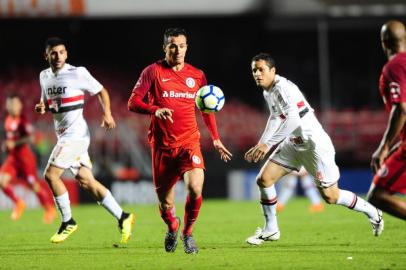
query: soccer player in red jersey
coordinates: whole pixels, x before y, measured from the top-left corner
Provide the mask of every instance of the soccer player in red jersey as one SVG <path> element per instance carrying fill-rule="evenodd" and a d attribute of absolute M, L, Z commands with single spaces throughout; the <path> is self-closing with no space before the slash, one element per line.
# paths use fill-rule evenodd
<path fill-rule="evenodd" d="M 184 29 L 170 28 L 165 31 L 163 49 L 165 53 L 165 59 L 155 62 L 144 69 L 133 90 L 128 103 L 129 110 L 139 113 L 152 115 L 148 136 L 152 152 L 153 179 L 159 202 L 159 207 L 162 218 L 169 228 L 165 238 L 165 251 L 174 252 L 177 245 L 177 238 L 181 223 L 180 218 L 176 217 L 174 205 L 174 186 L 179 179 L 183 178 L 187 187 L 188 193 L 185 206 L 184 226 L 181 237 L 185 253 L 198 253 L 198 249 L 192 235 L 192 227 L 198 216 L 202 201 L 202 190 L 204 179 L 204 164 L 199 141 L 200 135 L 197 125 L 195 111 L 195 95 L 198 89 L 207 84 L 204 72 L 185 62 L 185 57 L 187 49 L 187 35 Z M 214 114 L 201 113 L 203 120 L 209 131 L 215 148 L 220 154 L 221 159 L 226 162 L 231 159 L 232 154 L 225 148 L 219 138 Z M 143 98 L 148 92 L 148 104 L 144 103 Z"/>
<path fill-rule="evenodd" d="M 381 29 L 381 42 L 383 50 L 388 60 L 381 73 L 379 84 L 379 89 L 385 105 L 386 110 L 389 112 L 389 118 L 386 130 L 379 146 L 372 156 L 371 166 L 375 174 L 371 186 L 368 196 L 371 203 L 386 212 L 401 219 L 406 220 L 406 202 L 393 194 L 397 193 L 406 194 L 406 32 L 405 25 L 401 22 L 392 20 L 384 24 Z"/>
<path fill-rule="evenodd" d="M 25 207 L 24 201 L 16 195 L 11 186 L 10 181 L 18 176 L 27 181 L 31 189 L 34 191 L 45 211 L 43 221 L 50 224 L 56 217 L 56 212 L 51 198 L 47 192 L 39 186 L 37 175 L 37 164 L 35 156 L 29 145 L 31 138 L 33 129 L 31 125 L 22 114 L 23 105 L 19 95 L 12 94 L 7 97 L 6 102 L 7 118 L 6 116 L 4 127 L 6 134 L 6 139 L 3 144 L 3 148 L 7 153 L 7 157 L 0 169 L 0 186 L 4 193 L 16 204 L 11 216 L 12 220 L 18 220 L 23 214 Z"/>

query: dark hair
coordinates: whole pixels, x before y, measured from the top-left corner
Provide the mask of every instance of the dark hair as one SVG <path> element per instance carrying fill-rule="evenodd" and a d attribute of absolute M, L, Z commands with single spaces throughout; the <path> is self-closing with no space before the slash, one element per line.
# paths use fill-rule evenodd
<path fill-rule="evenodd" d="M 21 100 L 21 97 L 16 93 L 13 92 L 7 95 L 7 99 L 12 99 L 17 98 Z"/>
<path fill-rule="evenodd" d="M 264 60 L 269 67 L 269 68 L 273 68 L 274 66 L 276 69 L 276 64 L 274 60 L 270 55 L 271 54 L 265 53 L 260 53 L 253 57 L 251 62 L 262 60 Z"/>
<path fill-rule="evenodd" d="M 165 30 L 164 35 L 164 44 L 165 46 L 168 42 L 168 39 L 171 37 L 176 37 L 182 35 L 184 35 L 187 39 L 187 35 L 186 30 L 185 30 L 181 28 L 169 28 Z"/>
<path fill-rule="evenodd" d="M 48 38 L 45 42 L 45 50 L 46 50 L 50 48 L 52 48 L 59 45 L 63 45 L 66 46 L 66 42 L 62 39 L 58 37 L 52 37 Z"/>

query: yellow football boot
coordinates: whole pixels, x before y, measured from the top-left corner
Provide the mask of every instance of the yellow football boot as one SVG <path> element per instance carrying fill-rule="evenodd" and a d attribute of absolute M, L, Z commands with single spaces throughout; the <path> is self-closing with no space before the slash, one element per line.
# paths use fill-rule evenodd
<path fill-rule="evenodd" d="M 78 229 L 78 225 L 76 223 L 72 218 L 70 221 L 66 222 L 62 222 L 62 223 L 57 233 L 54 234 L 50 239 L 51 242 L 54 243 L 60 243 L 64 241 L 73 233 Z"/>
<path fill-rule="evenodd" d="M 119 227 L 121 234 L 121 239 L 120 243 L 125 244 L 128 242 L 131 237 L 133 228 L 135 221 L 135 214 L 131 213 L 132 214 L 123 213 L 123 215 L 122 219 L 120 219 L 119 223 Z"/>

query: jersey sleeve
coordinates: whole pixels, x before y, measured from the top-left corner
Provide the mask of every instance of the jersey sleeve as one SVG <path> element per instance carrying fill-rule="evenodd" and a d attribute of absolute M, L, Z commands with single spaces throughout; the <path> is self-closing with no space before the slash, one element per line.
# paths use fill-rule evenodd
<path fill-rule="evenodd" d="M 271 112 L 271 114 L 268 119 L 266 126 L 262 135 L 259 141 L 261 143 L 266 143 L 272 136 L 279 127 L 281 124 L 281 120 L 279 117 L 275 117 Z"/>
<path fill-rule="evenodd" d="M 217 128 L 216 119 L 214 113 L 207 113 L 201 112 L 202 117 L 205 124 L 210 134 L 212 140 L 216 140 L 219 139 L 218 129 Z"/>
<path fill-rule="evenodd" d="M 78 67 L 78 70 L 80 78 L 80 89 L 88 92 L 92 95 L 94 95 L 98 93 L 103 89 L 103 85 L 98 82 L 90 73 L 85 67 Z"/>
<path fill-rule="evenodd" d="M 296 104 L 297 103 L 293 96 L 286 91 L 286 89 L 279 88 L 274 90 L 275 98 L 280 109 L 282 113 L 280 116 L 281 120 L 280 124 L 275 130 L 271 136 L 267 139 L 265 143 L 271 148 L 281 142 L 286 138 L 300 125 L 300 121 L 299 110 Z M 296 91 L 300 91 L 297 89 L 289 88 L 289 90 Z"/>
<path fill-rule="evenodd" d="M 406 69 L 403 64 L 402 66 L 401 64 L 396 64 L 391 66 L 388 70 L 389 88 L 390 93 L 389 94 L 389 99 L 390 97 L 392 103 L 395 103 L 406 102 Z"/>
<path fill-rule="evenodd" d="M 152 64 L 144 69 L 139 78 L 132 91 L 132 93 L 128 101 L 128 110 L 136 112 L 146 114 L 154 114 L 159 107 L 151 104 L 146 104 L 143 100 L 145 96 L 150 90 L 153 87 L 155 75 L 155 70 Z"/>

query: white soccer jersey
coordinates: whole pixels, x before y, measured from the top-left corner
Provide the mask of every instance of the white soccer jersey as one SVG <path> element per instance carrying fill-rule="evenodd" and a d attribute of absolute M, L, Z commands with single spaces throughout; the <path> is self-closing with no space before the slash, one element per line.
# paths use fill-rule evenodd
<path fill-rule="evenodd" d="M 267 126 L 262 136 L 260 141 L 271 147 L 281 142 L 286 138 L 289 138 L 298 142 L 303 141 L 302 144 L 297 144 L 298 147 L 308 141 L 309 136 L 315 136 L 319 137 L 328 136 L 315 116 L 314 111 L 309 104 L 297 86 L 292 82 L 283 77 L 276 75 L 275 78 L 275 83 L 272 89 L 268 91 L 263 91 L 264 97 L 268 105 L 270 112 L 270 116 L 268 120 Z"/>
<path fill-rule="evenodd" d="M 330 138 L 314 115 L 314 111 L 296 85 L 283 77 L 276 75 L 275 80 L 275 84 L 271 90 L 262 92 L 269 107 L 270 115 L 267 125 L 260 141 L 271 147 L 279 144 L 279 148 L 271 154 L 270 158 L 273 162 L 282 166 L 289 171 L 294 170 L 298 171 L 303 166 L 315 180 L 317 185 L 321 187 L 329 187 L 338 181 L 339 177 L 339 173 L 338 168 L 335 163 L 335 150 Z"/>
<path fill-rule="evenodd" d="M 86 68 L 73 66 L 66 63 L 57 73 L 53 73 L 51 68 L 43 70 L 40 74 L 41 98 L 47 105 L 53 116 L 55 128 L 58 139 L 62 137 L 67 138 L 80 138 L 89 137 L 89 133 L 87 125 L 83 117 L 84 96 L 85 91 L 93 95 L 99 93 L 104 87 L 94 78 L 93 78 Z"/>

